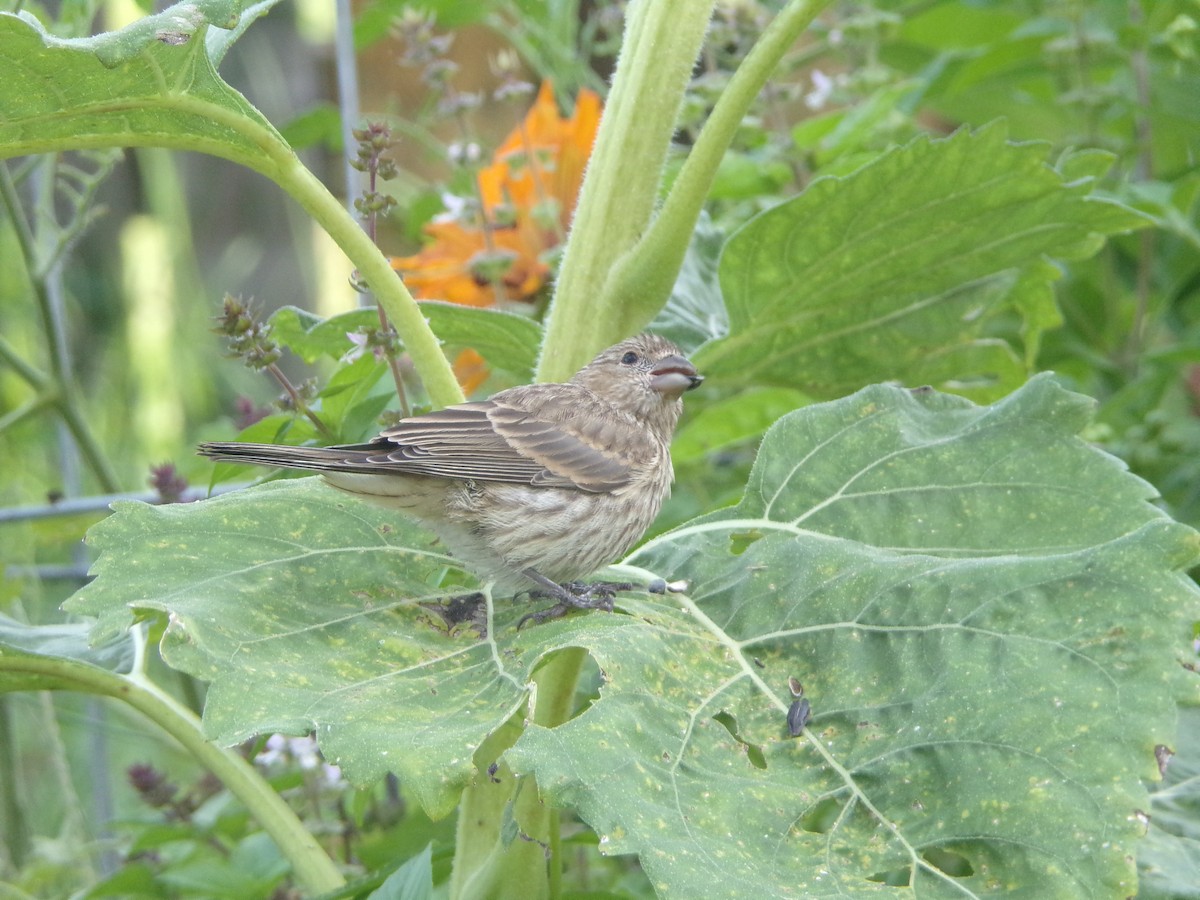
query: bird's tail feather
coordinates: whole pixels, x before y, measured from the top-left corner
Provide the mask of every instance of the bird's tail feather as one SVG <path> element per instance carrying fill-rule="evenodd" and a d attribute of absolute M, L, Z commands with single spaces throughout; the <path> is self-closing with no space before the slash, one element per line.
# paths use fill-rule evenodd
<path fill-rule="evenodd" d="M 341 470 L 353 470 L 357 464 L 361 464 L 370 453 L 364 449 L 353 447 L 302 447 L 252 443 L 224 442 L 207 442 L 199 445 L 197 451 L 199 455 L 215 460 L 241 464 L 250 464 L 286 468 L 318 471 Z"/>

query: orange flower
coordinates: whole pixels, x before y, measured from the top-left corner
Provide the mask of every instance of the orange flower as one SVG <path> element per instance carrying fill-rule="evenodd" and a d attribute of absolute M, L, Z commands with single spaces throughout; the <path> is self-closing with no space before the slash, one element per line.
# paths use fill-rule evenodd
<path fill-rule="evenodd" d="M 550 275 L 548 252 L 563 242 L 601 115 L 598 95 L 583 89 L 577 98 L 575 111 L 568 120 L 560 117 L 549 81 L 544 83 L 524 121 L 508 135 L 493 156 L 493 162 L 478 173 L 478 187 L 485 225 L 447 219 L 431 222 L 424 231 L 433 240 L 416 255 L 392 259 L 392 267 L 400 271 L 413 295 L 421 299 L 440 299 L 472 306 L 493 306 L 500 296 L 508 300 L 531 300 L 543 289 Z"/>
<path fill-rule="evenodd" d="M 466 395 L 470 396 L 484 384 L 489 374 L 489 370 L 482 356 L 475 350 L 468 348 L 460 352 L 453 365 L 453 371 L 456 379 Z"/>

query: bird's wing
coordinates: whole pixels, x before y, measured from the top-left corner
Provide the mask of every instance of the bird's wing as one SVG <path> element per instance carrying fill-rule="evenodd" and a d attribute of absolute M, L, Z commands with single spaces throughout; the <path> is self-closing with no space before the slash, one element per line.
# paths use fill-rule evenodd
<path fill-rule="evenodd" d="M 364 461 L 373 472 L 393 471 L 438 477 L 568 487 L 594 492 L 614 491 L 630 483 L 633 463 L 606 428 L 589 422 L 588 416 L 572 416 L 566 421 L 553 421 L 564 417 L 545 408 L 531 410 L 524 407 L 542 404 L 519 403 L 518 396 L 505 400 L 502 394 L 499 399 L 462 404 L 403 421 L 382 433 L 371 445 L 359 449 L 371 451 Z"/>

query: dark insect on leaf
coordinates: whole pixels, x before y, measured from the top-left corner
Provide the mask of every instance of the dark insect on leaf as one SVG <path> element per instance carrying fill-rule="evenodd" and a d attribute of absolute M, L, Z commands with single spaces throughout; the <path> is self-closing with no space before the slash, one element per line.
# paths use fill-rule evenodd
<path fill-rule="evenodd" d="M 801 698 L 794 701 L 789 709 L 787 716 L 787 723 L 791 737 L 797 737 L 802 733 L 811 716 L 811 709 L 810 702 L 806 699 Z"/>

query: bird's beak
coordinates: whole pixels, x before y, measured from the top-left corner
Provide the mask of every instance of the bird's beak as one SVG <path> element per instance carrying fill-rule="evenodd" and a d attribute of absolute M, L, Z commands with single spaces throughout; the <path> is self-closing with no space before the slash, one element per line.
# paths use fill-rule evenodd
<path fill-rule="evenodd" d="M 701 384 L 703 377 L 697 374 L 695 367 L 683 356 L 671 355 L 660 360 L 651 373 L 651 386 L 654 391 L 669 396 L 677 397 Z"/>

